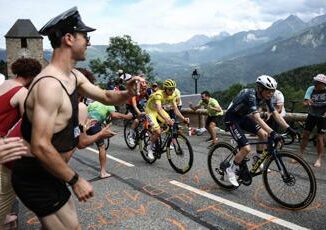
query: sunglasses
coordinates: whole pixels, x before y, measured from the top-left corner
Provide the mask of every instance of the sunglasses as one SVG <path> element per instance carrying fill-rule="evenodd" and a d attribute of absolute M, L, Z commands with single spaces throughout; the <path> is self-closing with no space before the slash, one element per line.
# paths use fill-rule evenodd
<path fill-rule="evenodd" d="M 91 42 L 90 41 L 90 36 L 87 36 L 87 34 L 83 34 L 83 36 L 87 43 Z"/>

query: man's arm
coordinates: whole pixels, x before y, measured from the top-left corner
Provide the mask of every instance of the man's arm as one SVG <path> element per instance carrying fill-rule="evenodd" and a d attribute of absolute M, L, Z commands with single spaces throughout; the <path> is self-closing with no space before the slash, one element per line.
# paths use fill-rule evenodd
<path fill-rule="evenodd" d="M 260 116 L 260 114 L 257 110 L 257 112 L 253 112 L 251 115 L 254 119 L 261 127 L 264 130 L 269 134 L 273 131 Z"/>
<path fill-rule="evenodd" d="M 34 90 L 38 90 L 33 94 L 34 103 L 33 107 L 32 126 L 31 151 L 41 162 L 45 169 L 58 178 L 64 181 L 68 182 L 74 177 L 75 173 L 63 159 L 54 147 L 51 142 L 58 115 L 58 112 L 62 105 L 64 92 L 60 84 L 54 79 L 49 79 L 46 81 L 41 81 L 35 86 Z M 93 195 L 93 190 L 91 185 L 87 181 L 80 177 L 77 182 L 72 187 L 79 200 L 85 201 Z"/>
<path fill-rule="evenodd" d="M 76 70 L 74 70 L 75 75 L 76 74 L 78 82 L 77 84 L 78 90 L 79 93 L 92 99 L 108 105 L 117 105 L 126 103 L 129 98 L 137 94 L 137 81 L 143 81 L 145 80 L 139 77 L 134 77 L 130 80 L 128 81 L 126 86 L 128 90 L 120 91 L 104 90 L 90 83 L 86 77 L 83 74 Z"/>
<path fill-rule="evenodd" d="M 135 95 L 132 99 L 132 105 L 138 116 L 140 116 L 142 114 L 140 110 L 139 111 L 137 104 L 136 97 Z"/>
<path fill-rule="evenodd" d="M 189 106 L 193 111 L 199 110 L 198 109 L 202 106 L 200 105 L 192 106 L 194 105 L 190 103 Z"/>
<path fill-rule="evenodd" d="M 274 110 L 272 113 L 272 115 L 274 119 L 283 129 L 287 129 L 289 126 L 282 116 L 280 114 L 278 111 Z"/>
<path fill-rule="evenodd" d="M 180 111 L 177 106 L 176 101 L 174 101 L 173 104 L 173 108 L 174 112 L 183 122 L 188 123 L 189 123 L 189 118 L 185 118 Z"/>

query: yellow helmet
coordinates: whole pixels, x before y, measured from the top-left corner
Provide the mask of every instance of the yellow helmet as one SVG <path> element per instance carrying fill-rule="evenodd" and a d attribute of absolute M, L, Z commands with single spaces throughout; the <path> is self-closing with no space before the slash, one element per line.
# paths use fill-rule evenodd
<path fill-rule="evenodd" d="M 175 81 L 171 79 L 168 79 L 164 81 L 163 85 L 163 89 L 172 88 L 176 88 L 176 82 Z"/>

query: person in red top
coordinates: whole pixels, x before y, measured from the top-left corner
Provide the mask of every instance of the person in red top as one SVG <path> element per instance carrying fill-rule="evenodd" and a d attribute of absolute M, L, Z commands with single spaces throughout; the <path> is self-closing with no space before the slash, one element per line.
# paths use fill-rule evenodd
<path fill-rule="evenodd" d="M 11 67 L 12 71 L 16 76 L 16 78 L 5 80 L 3 84 L 0 87 L 0 137 L 6 137 L 9 131 L 20 119 L 24 111 L 24 103 L 27 93 L 27 88 L 35 76 L 40 73 L 42 66 L 36 59 L 28 58 L 20 58 L 13 63 Z M 17 217 L 7 217 L 6 221 L 6 215 L 10 212 L 12 204 L 15 198 L 15 194 L 12 188 L 11 181 L 11 172 L 5 164 L 0 164 L 0 227 L 7 222 L 16 218 Z M 9 139 L 8 140 L 4 139 L 4 143 L 7 143 Z M 20 139 L 16 141 L 23 143 Z M 22 155 L 26 154 L 23 150 Z M 25 148 L 22 145 L 21 148 Z"/>
<path fill-rule="evenodd" d="M 131 98 L 126 105 L 127 111 L 131 113 L 133 117 L 132 116 L 133 121 L 130 132 L 128 135 L 128 141 L 131 145 L 135 145 L 135 139 L 136 133 L 135 129 L 136 129 L 139 123 L 139 119 L 141 116 L 146 114 L 144 111 L 144 103 L 143 103 L 147 95 L 147 84 L 145 81 L 140 83 L 140 94 Z"/>

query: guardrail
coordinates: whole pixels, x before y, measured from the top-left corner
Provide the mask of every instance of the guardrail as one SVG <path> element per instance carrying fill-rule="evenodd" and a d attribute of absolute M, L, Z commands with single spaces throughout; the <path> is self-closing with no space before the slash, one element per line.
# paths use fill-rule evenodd
<path fill-rule="evenodd" d="M 181 113 L 185 116 L 190 118 L 192 127 L 200 128 L 205 127 L 205 122 L 207 114 L 207 110 L 205 109 L 199 109 L 195 111 L 189 108 L 182 108 L 181 111 Z M 292 120 L 299 121 L 305 121 L 307 116 L 307 114 L 305 113 L 287 113 L 285 117 L 285 120 L 288 121 L 294 121 Z M 260 113 L 263 114 L 263 113 L 264 112 Z"/>

